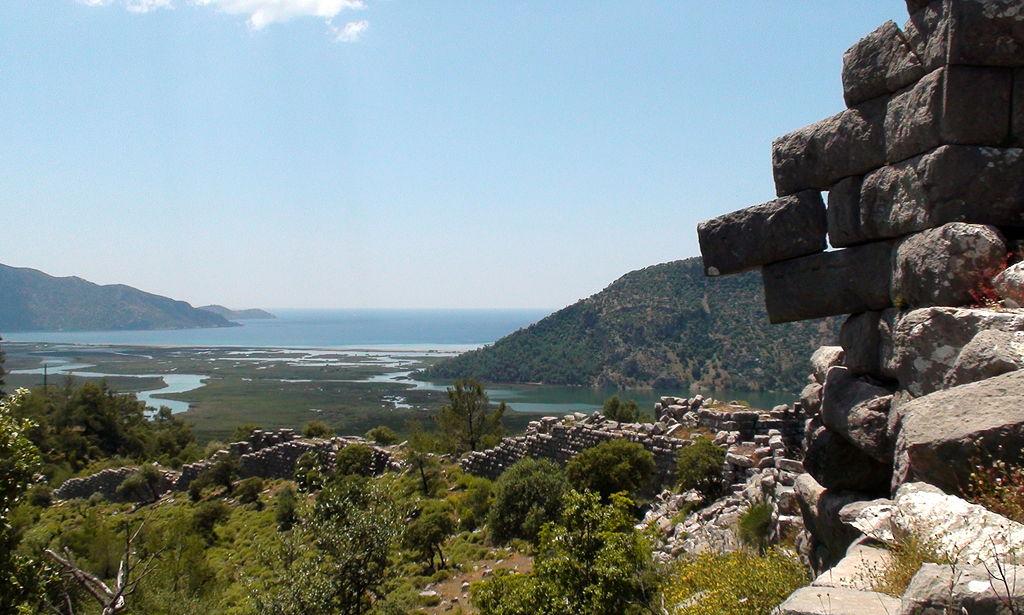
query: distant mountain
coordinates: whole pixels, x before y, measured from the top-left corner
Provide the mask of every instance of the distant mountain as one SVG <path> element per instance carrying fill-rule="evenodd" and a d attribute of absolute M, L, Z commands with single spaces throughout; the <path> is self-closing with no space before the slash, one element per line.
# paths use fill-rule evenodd
<path fill-rule="evenodd" d="M 54 277 L 34 269 L 12 267 L 0 264 L 0 331 L 67 330 L 120 330 L 194 328 L 239 326 L 220 315 L 194 308 L 188 303 L 149 293 L 124 285 L 98 285 L 77 277 Z"/>
<path fill-rule="evenodd" d="M 831 319 L 770 326 L 765 310 L 760 272 L 717 278 L 706 278 L 699 257 L 652 266 L 628 273 L 600 292 L 559 311 L 488 346 L 443 361 L 425 371 L 422 376 L 440 380 L 467 377 L 502 383 L 539 383 L 632 388 L 679 388 L 694 384 L 701 389 L 800 390 L 809 371 L 806 356 L 822 343 L 836 343 L 839 321 Z"/>
<path fill-rule="evenodd" d="M 229 320 L 266 319 L 276 319 L 275 315 L 261 309 L 253 309 L 233 310 L 220 305 L 214 305 L 199 306 L 197 309 L 217 314 Z"/>

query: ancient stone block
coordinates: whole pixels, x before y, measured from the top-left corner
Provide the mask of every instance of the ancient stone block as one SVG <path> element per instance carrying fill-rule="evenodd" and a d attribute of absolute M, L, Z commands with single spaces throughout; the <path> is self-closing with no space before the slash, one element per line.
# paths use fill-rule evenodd
<path fill-rule="evenodd" d="M 1020 369 L 1024 364 L 1024 330 L 1012 333 L 998 330 L 980 330 L 960 351 L 950 370 L 946 374 L 943 381 L 944 389 L 982 380 Z"/>
<path fill-rule="evenodd" d="M 911 49 L 899 28 L 893 21 L 888 21 L 854 45 L 844 53 L 842 77 L 844 92 L 844 98 L 849 108 L 860 103 L 901 89 L 915 82 L 925 74 L 920 62 Z"/>
<path fill-rule="evenodd" d="M 772 262 L 823 251 L 826 247 L 826 230 L 825 209 L 819 191 L 804 191 L 794 195 L 784 197 L 708 220 L 698 225 L 698 236 L 706 274 L 711 276 L 737 273 Z"/>
<path fill-rule="evenodd" d="M 829 193 L 828 210 L 829 239 L 833 247 L 842 247 L 877 239 L 896 237 L 953 222 L 965 222 L 1006 226 L 1024 226 L 1024 149 L 969 146 L 942 146 L 927 153 L 896 164 L 883 167 L 865 176 L 862 181 L 853 178 L 837 183 Z"/>
<path fill-rule="evenodd" d="M 875 310 L 852 315 L 844 322 L 840 330 L 840 343 L 845 353 L 843 364 L 854 374 L 867 374 L 876 375 L 880 374 L 881 336 L 879 325 L 881 313 Z"/>
<path fill-rule="evenodd" d="M 1024 393 L 1024 371 L 1015 371 L 1007 374 L 933 393 L 908 402 L 902 409 L 903 418 L 896 445 L 896 479 L 898 483 L 913 480 L 923 481 L 949 491 L 954 491 L 968 484 L 975 460 L 1019 462 L 1019 454 L 1024 445 L 1024 406 L 1020 402 Z"/>
<path fill-rule="evenodd" d="M 957 64 L 991 66 L 1024 66 L 1024 20 L 1018 0 L 957 0 L 950 2 L 934 0 L 928 3 L 916 1 L 907 3 L 911 18 L 904 27 L 906 39 L 927 71 L 945 64 Z"/>
<path fill-rule="evenodd" d="M 913 577 L 903 597 L 903 605 L 899 615 L 942 615 L 946 613 L 1014 613 L 1024 611 L 1024 587 L 1019 587 L 1015 580 L 1024 577 L 1024 567 L 1004 564 L 1002 571 L 993 566 L 978 565 L 954 568 L 948 565 L 925 563 Z M 1000 574 L 1005 575 L 1005 585 L 1002 579 Z"/>
<path fill-rule="evenodd" d="M 1019 262 L 1005 269 L 995 276 L 992 281 L 993 288 L 1001 299 L 1014 303 L 1018 307 L 1024 307 L 1024 262 Z"/>
<path fill-rule="evenodd" d="M 889 163 L 901 161 L 946 144 L 984 145 L 999 146 L 1007 143 L 1010 135 L 1010 115 L 1013 74 L 1009 69 L 966 66 L 950 66 L 934 70 L 911 87 L 893 96 L 886 106 L 884 126 L 885 160 Z"/>
<path fill-rule="evenodd" d="M 957 223 L 951 223 L 912 235 L 898 243 L 895 252 L 891 297 L 893 305 L 901 307 L 952 306 L 966 305 L 978 301 L 991 284 L 991 279 L 1005 267 L 1007 252 L 1006 244 L 1000 232 L 992 226 Z"/>
<path fill-rule="evenodd" d="M 890 306 L 889 292 L 892 245 L 888 241 L 868 244 L 779 262 L 763 267 L 763 277 L 767 310 L 771 323 L 781 323 L 886 308 Z"/>
<path fill-rule="evenodd" d="M 880 493 L 888 490 L 893 468 L 888 464 L 881 463 L 868 455 L 836 432 L 821 425 L 808 435 L 808 445 L 803 462 L 805 468 L 821 486 L 831 490 L 848 490 L 869 493 Z"/>
<path fill-rule="evenodd" d="M 812 371 L 812 375 L 815 381 L 824 385 L 828 373 L 831 368 L 837 365 L 842 365 L 844 358 L 844 349 L 840 346 L 821 346 L 812 353 L 810 360 Z"/>
<path fill-rule="evenodd" d="M 777 615 L 893 615 L 900 611 L 900 599 L 870 591 L 860 591 L 848 588 L 807 586 L 799 589 L 789 596 L 773 613 Z"/>
<path fill-rule="evenodd" d="M 782 196 L 810 189 L 826 190 L 842 178 L 863 174 L 884 164 L 885 158 L 884 126 L 885 122 L 885 101 L 878 98 L 778 138 L 772 143 L 772 162 L 777 194 Z"/>
<path fill-rule="evenodd" d="M 888 417 L 892 395 L 891 391 L 856 376 L 848 368 L 836 366 L 829 370 L 823 392 L 821 416 L 824 425 L 879 462 L 889 464 L 892 460 L 892 443 L 887 432 Z"/>

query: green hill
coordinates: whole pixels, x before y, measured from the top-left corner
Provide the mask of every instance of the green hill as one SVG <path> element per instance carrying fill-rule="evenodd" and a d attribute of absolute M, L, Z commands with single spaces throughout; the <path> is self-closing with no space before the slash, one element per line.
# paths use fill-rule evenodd
<path fill-rule="evenodd" d="M 54 277 L 34 269 L 12 267 L 0 264 L 0 331 L 99 330 L 163 329 L 238 326 L 219 315 L 194 308 L 188 303 L 149 293 L 124 285 L 98 285 L 77 277 Z"/>
<path fill-rule="evenodd" d="M 490 382 L 563 384 L 631 388 L 676 388 L 696 383 L 705 388 L 733 388 L 755 390 L 799 390 L 809 370 L 806 357 L 816 347 L 836 340 L 839 322 L 835 319 L 770 326 L 765 312 L 760 272 L 717 278 L 705 278 L 699 257 L 652 266 L 624 275 L 602 291 L 561 310 L 486 347 L 463 354 L 429 368 L 422 376 L 435 379 L 474 377 Z"/>

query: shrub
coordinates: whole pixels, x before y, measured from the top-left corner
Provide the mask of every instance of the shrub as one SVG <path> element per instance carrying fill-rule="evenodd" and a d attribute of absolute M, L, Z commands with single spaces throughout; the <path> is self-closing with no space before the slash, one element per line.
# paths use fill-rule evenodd
<path fill-rule="evenodd" d="M 723 554 L 715 553 L 704 553 L 680 563 L 669 574 L 663 589 L 663 597 L 668 611 L 677 615 L 717 615 L 737 613 L 769 613 L 794 591 L 808 583 L 807 574 L 799 562 L 793 557 L 780 551 L 771 550 L 761 555 L 742 551 Z"/>
<path fill-rule="evenodd" d="M 483 525 L 486 521 L 487 515 L 494 501 L 494 483 L 486 478 L 466 475 L 459 480 L 459 486 L 464 489 L 452 497 L 460 529 L 467 530 L 473 530 Z"/>
<path fill-rule="evenodd" d="M 334 430 L 323 421 L 315 420 L 306 423 L 302 432 L 305 437 L 310 438 L 331 438 L 334 434 Z"/>
<path fill-rule="evenodd" d="M 365 435 L 366 438 L 373 441 L 377 444 L 383 446 L 394 444 L 398 442 L 398 436 L 396 432 L 390 428 L 382 425 L 369 430 Z"/>
<path fill-rule="evenodd" d="M 223 522 L 229 518 L 231 513 L 230 508 L 223 501 L 217 500 L 201 503 L 193 512 L 193 527 L 196 532 L 206 540 L 207 544 L 212 544 L 216 538 L 214 530 L 215 526 Z"/>
<path fill-rule="evenodd" d="M 964 490 L 966 498 L 992 511 L 1005 516 L 1016 522 L 1024 523 L 1024 467 L 997 459 L 986 462 L 976 461 L 967 486 Z"/>
<path fill-rule="evenodd" d="M 873 576 L 872 590 L 897 597 L 901 596 L 907 588 L 911 580 L 924 563 L 951 564 L 953 561 L 949 554 L 944 553 L 932 542 L 924 540 L 916 535 L 912 534 L 898 540 L 890 549 L 892 556 L 887 564 L 878 570 L 864 572 Z"/>
<path fill-rule="evenodd" d="M 421 509 L 419 515 L 407 524 L 403 536 L 403 546 L 414 553 L 417 557 L 427 563 L 431 570 L 436 570 L 435 555 L 442 568 L 446 566 L 446 562 L 442 547 L 443 542 L 454 532 L 455 528 L 450 504 L 442 500 L 428 500 Z"/>
<path fill-rule="evenodd" d="M 680 450 L 677 457 L 677 481 L 681 490 L 695 489 L 708 501 L 712 500 L 721 492 L 722 470 L 725 459 L 725 451 L 713 443 L 711 439 L 704 436 L 697 436 L 690 445 Z"/>
<path fill-rule="evenodd" d="M 740 517 L 738 523 L 739 536 L 742 542 L 762 553 L 767 548 L 771 527 L 773 510 L 770 504 L 763 502 L 759 502 L 747 509 Z"/>
<path fill-rule="evenodd" d="M 365 445 L 359 444 L 349 444 L 337 452 L 336 457 L 335 470 L 339 476 L 348 476 L 352 475 L 365 476 L 370 476 L 372 473 L 373 455 L 373 449 Z"/>
<path fill-rule="evenodd" d="M 264 487 L 264 482 L 262 478 L 258 477 L 252 477 L 241 481 L 236 485 L 235 494 L 240 504 L 250 504 L 254 503 L 259 504 L 259 495 L 262 491 Z"/>
<path fill-rule="evenodd" d="M 641 421 L 640 410 L 634 400 L 621 400 L 616 394 L 605 400 L 602 407 L 601 414 L 607 419 L 620 422 L 632 423 Z"/>
<path fill-rule="evenodd" d="M 579 491 L 588 490 L 599 493 L 603 501 L 607 502 L 613 493 L 625 492 L 632 498 L 647 492 L 650 488 L 655 466 L 653 455 L 640 444 L 617 438 L 580 452 L 569 461 L 566 467 L 566 475 L 571 485 Z"/>
<path fill-rule="evenodd" d="M 312 451 L 302 454 L 296 461 L 294 478 L 301 491 L 311 491 L 321 489 L 326 481 L 329 471 L 326 465 L 323 454 L 317 451 Z"/>
<path fill-rule="evenodd" d="M 488 515 L 488 525 L 492 538 L 500 544 L 519 537 L 535 542 L 544 523 L 557 520 L 561 514 L 562 496 L 568 489 L 568 484 L 561 469 L 551 461 L 526 458 L 514 464 L 501 475 L 494 484 L 494 501 Z"/>
<path fill-rule="evenodd" d="M 275 497 L 274 508 L 275 518 L 279 531 L 288 531 L 297 521 L 297 507 L 295 491 L 289 486 L 279 491 Z"/>
<path fill-rule="evenodd" d="M 26 493 L 26 499 L 29 504 L 36 507 L 43 508 L 49 507 L 53 503 L 52 489 L 46 485 L 39 484 L 31 486 Z"/>
<path fill-rule="evenodd" d="M 232 440 L 233 442 L 249 440 L 253 432 L 261 428 L 260 426 L 253 423 L 246 423 L 236 427 L 232 435 Z M 224 448 L 222 444 L 220 448 Z"/>

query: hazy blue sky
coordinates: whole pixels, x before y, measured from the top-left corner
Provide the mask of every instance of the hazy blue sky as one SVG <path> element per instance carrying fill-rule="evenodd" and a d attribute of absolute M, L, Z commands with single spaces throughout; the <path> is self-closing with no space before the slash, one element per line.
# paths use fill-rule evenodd
<path fill-rule="evenodd" d="M 823 1 L 525 2 L 354 0 L 3 0 L 0 4 L 0 262 L 106 283 L 121 282 L 196 303 L 216 302 L 238 307 L 559 307 L 596 292 L 629 270 L 697 254 L 697 221 L 773 197 L 769 144 L 774 137 L 841 110 L 840 60 L 844 50 L 887 19 L 906 20 L 902 0 Z"/>

